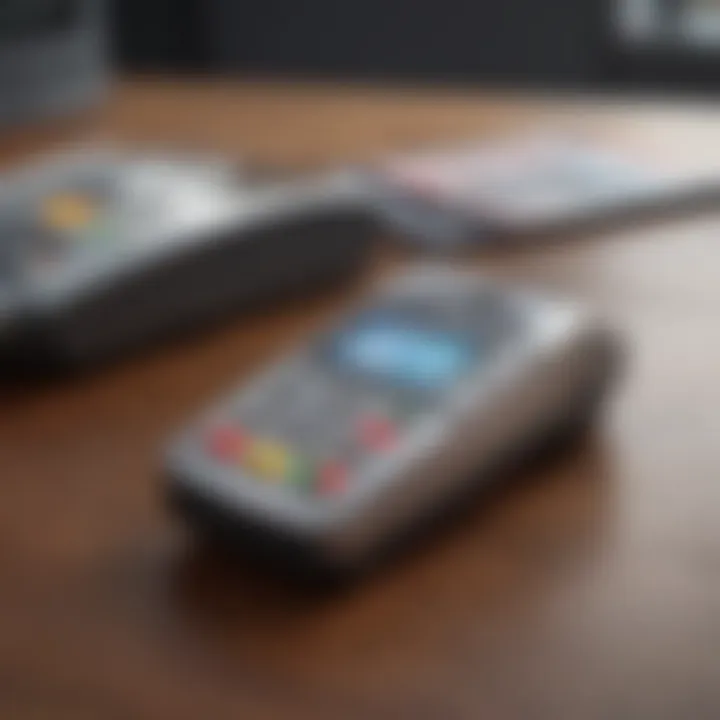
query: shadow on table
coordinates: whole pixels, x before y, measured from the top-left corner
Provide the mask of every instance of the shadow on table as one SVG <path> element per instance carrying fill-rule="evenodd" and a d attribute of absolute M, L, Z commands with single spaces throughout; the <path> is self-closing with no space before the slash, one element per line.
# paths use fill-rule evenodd
<path fill-rule="evenodd" d="M 360 574 L 339 578 L 312 578 L 265 566 L 261 560 L 245 552 L 200 541 L 188 543 L 171 576 L 170 593 L 181 621 L 200 626 L 221 639 L 231 626 L 236 631 L 257 633 L 336 611 L 340 608 L 397 597 L 450 602 L 463 608 L 457 612 L 481 612 L 484 605 L 506 608 L 535 602 L 559 584 L 570 583 L 600 562 L 613 495 L 613 470 L 608 449 L 600 439 L 589 435 L 561 454 L 535 458 L 532 468 L 519 472 L 512 482 L 500 483 L 471 504 L 467 501 L 404 542 Z"/>

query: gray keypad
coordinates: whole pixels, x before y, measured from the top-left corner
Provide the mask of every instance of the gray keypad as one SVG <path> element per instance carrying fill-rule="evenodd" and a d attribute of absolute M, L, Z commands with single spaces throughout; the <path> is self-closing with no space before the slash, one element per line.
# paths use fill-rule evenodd
<path fill-rule="evenodd" d="M 329 465 L 340 464 L 351 483 L 357 481 L 368 466 L 395 447 L 427 416 L 440 410 L 448 397 L 444 394 L 365 377 L 333 364 L 325 350 L 328 339 L 327 335 L 303 354 L 274 368 L 231 402 L 227 413 L 229 424 L 252 442 L 270 443 L 309 468 L 311 480 L 298 482 L 293 468 L 288 469 L 283 485 L 304 492 L 313 487 L 320 495 L 325 470 Z M 497 292 L 451 293 L 439 300 L 388 304 L 388 312 L 400 321 L 433 331 L 454 334 L 476 348 L 478 365 L 516 329 L 513 313 Z"/>

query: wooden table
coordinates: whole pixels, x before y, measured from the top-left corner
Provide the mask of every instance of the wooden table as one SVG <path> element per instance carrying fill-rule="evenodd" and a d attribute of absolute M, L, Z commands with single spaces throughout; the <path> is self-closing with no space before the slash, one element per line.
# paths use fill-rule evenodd
<path fill-rule="evenodd" d="M 613 410 L 597 437 L 546 467 L 516 490 L 493 501 L 427 549 L 348 594 L 310 597 L 209 552 L 198 552 L 162 509 L 157 454 L 168 434 L 214 395 L 279 351 L 356 292 L 352 287 L 234 323 L 176 346 L 145 354 L 89 376 L 33 389 L 4 391 L 0 425 L 0 717 L 10 720 L 112 718 L 254 718 L 412 718 L 711 720 L 720 717 L 720 281 L 720 215 L 709 215 L 489 257 L 481 262 L 495 274 L 531 280 L 595 303 L 627 333 L 633 362 Z M 455 95 L 229 85 L 200 86 L 145 83 L 122 86 L 106 111 L 51 132 L 23 133 L 1 143 L 5 160 L 62 138 L 96 135 L 194 146 L 298 163 L 358 159 L 423 140 L 456 139 L 551 119 L 589 125 L 630 143 L 651 138 L 666 157 L 720 153 L 717 109 Z"/>

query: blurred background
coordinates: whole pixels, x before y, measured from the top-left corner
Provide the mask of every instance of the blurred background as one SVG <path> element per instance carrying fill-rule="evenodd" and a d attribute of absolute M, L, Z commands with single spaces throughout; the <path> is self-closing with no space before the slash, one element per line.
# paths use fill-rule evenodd
<path fill-rule="evenodd" d="M 97 100 L 106 87 L 108 56 L 119 71 L 154 74 L 238 75 L 384 82 L 481 84 L 544 89 L 713 91 L 720 80 L 720 4 L 712 0 L 510 0 L 499 2 L 468 0 L 409 0 L 349 2 L 307 0 L 301 4 L 289 0 L 3 0 L 0 9 L 0 119 L 24 118 L 76 108 Z M 109 27 L 109 38 L 100 29 Z"/>
<path fill-rule="evenodd" d="M 516 86 L 603 88 L 642 87 L 665 89 L 671 83 L 678 89 L 713 89 L 720 76 L 720 3 L 710 0 L 505 0 L 498 2 L 487 0 L 366 0 L 362 2 L 266 0 L 120 0 L 112 6 L 115 51 L 122 67 L 131 70 L 224 73 L 231 72 L 388 80 L 508 84 Z"/>

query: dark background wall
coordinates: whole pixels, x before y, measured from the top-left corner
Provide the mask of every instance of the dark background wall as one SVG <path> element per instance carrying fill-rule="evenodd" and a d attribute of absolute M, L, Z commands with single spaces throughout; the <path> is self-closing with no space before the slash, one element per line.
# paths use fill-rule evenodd
<path fill-rule="evenodd" d="M 124 67 L 141 70 L 251 73 L 327 77 L 507 83 L 525 85 L 590 85 L 602 82 L 607 74 L 607 0 L 116 0 L 113 11 L 115 43 L 119 60 Z"/>
<path fill-rule="evenodd" d="M 149 71 L 197 71 L 206 66 L 206 52 L 208 39 L 204 30 L 203 0 L 111 0 L 109 11 L 116 61 L 125 69 Z"/>

